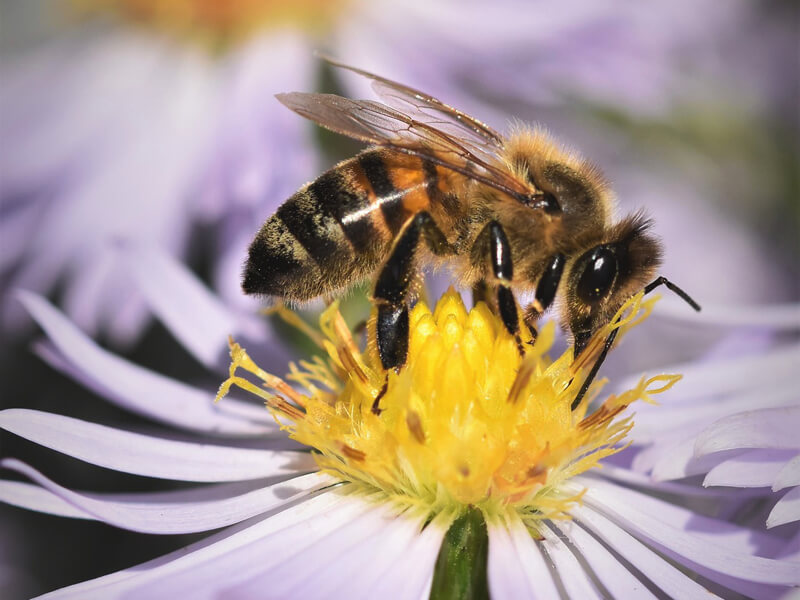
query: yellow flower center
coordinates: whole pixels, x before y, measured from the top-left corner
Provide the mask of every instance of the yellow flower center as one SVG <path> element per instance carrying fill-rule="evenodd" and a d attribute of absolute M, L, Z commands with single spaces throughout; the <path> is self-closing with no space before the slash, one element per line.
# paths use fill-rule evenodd
<path fill-rule="evenodd" d="M 630 300 L 608 327 L 601 330 L 578 361 L 573 361 L 571 349 L 553 362 L 546 355 L 554 339 L 554 323 L 547 323 L 533 346 L 525 341 L 525 356 L 520 356 L 516 343 L 497 316 L 481 302 L 468 313 L 459 295 L 451 290 L 441 298 L 433 312 L 421 301 L 411 311 L 409 352 L 406 365 L 398 372 L 382 370 L 374 343 L 361 352 L 334 303 L 320 319 L 322 335 L 315 334 L 327 356 L 291 366 L 288 378 L 303 387 L 303 393 L 257 367 L 238 344 L 231 343 L 231 377 L 220 387 L 219 399 L 235 384 L 263 397 L 276 419 L 293 439 L 314 449 L 319 468 L 367 495 L 433 516 L 443 513 L 458 514 L 475 505 L 491 518 L 512 510 L 533 530 L 540 519 L 566 518 L 569 506 L 580 498 L 559 489 L 564 480 L 598 465 L 601 459 L 619 451 L 633 422 L 620 414 L 634 401 L 665 390 L 681 378 L 678 374 L 642 378 L 634 389 L 609 397 L 588 416 L 587 409 L 603 382 L 593 383 L 589 393 L 573 411 L 572 403 L 607 334 L 613 329 L 627 330 L 648 315 L 654 300 L 642 302 L 642 293 Z M 260 386 L 237 374 L 239 368 L 260 380 Z M 368 328 L 368 340 L 374 340 L 374 317 Z"/>
<path fill-rule="evenodd" d="M 314 34 L 327 30 L 349 0 L 293 0 L 289 2 L 278 0 L 72 0 L 72 6 L 79 15 L 106 13 L 127 22 L 131 22 L 203 43 L 213 47 L 223 46 L 248 37 L 257 31 L 284 26 L 295 28 Z"/>

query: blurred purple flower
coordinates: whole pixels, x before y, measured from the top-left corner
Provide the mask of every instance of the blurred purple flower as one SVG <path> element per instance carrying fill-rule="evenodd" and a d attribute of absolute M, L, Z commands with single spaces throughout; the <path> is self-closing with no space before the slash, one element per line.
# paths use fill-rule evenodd
<path fill-rule="evenodd" d="M 489 121 L 505 121 L 513 108 L 534 107 L 525 117 L 548 117 L 550 108 L 571 99 L 612 105 L 621 111 L 662 115 L 672 107 L 697 100 L 695 81 L 706 81 L 698 56 L 715 50 L 715 42 L 745 24 L 752 10 L 744 1 L 719 10 L 711 2 L 599 5 L 581 0 L 552 5 L 508 0 L 492 5 L 449 1 L 432 4 L 421 0 L 398 4 L 385 1 L 342 3 L 338 17 L 311 33 L 301 27 L 264 28 L 217 55 L 198 50 L 197 46 L 138 28 L 79 29 L 73 34 L 3 62 L 0 74 L 0 139 L 7 150 L 0 161 L 0 238 L 4 239 L 0 271 L 7 291 L 17 286 L 46 293 L 58 282 L 65 283 L 63 306 L 85 331 L 106 330 L 114 340 L 133 340 L 147 317 L 144 300 L 127 284 L 120 267 L 103 249 L 109 238 L 155 244 L 177 257 L 184 257 L 195 224 L 214 223 L 215 285 L 227 300 L 241 304 L 239 273 L 247 241 L 265 217 L 304 181 L 319 173 L 320 162 L 310 142 L 310 127 L 272 99 L 274 92 L 313 89 L 316 84 L 312 50 L 320 46 L 345 60 L 429 90 Z M 725 237 L 744 240 L 742 250 L 731 248 L 721 255 L 725 267 L 743 264 L 752 252 L 746 243 L 750 236 L 711 218 Z M 774 282 L 757 252 L 746 293 L 757 294 Z M 17 306 L 5 299 L 5 325 L 14 326 L 21 320 Z M 683 200 L 692 212 L 706 201 L 697 193 Z M 684 228 L 665 230 L 668 243 L 688 233 Z M 631 168 L 625 164 L 612 176 L 619 182 Z M 567 112 L 552 123 L 575 123 Z M 673 206 L 664 192 L 653 203 Z"/>
<path fill-rule="evenodd" d="M 67 490 L 27 464 L 8 458 L 1 464 L 36 482 L 0 481 L 0 499 L 17 506 L 65 517 L 96 520 L 142 533 L 171 534 L 225 529 L 187 548 L 138 566 L 51 593 L 52 599 L 93 596 L 146 598 L 201 597 L 371 597 L 388 588 L 396 598 L 420 598 L 430 589 L 434 564 L 445 530 L 436 519 L 427 525 L 409 514 L 397 515 L 390 506 L 336 493 L 333 479 L 319 474 L 312 456 L 287 443 L 281 430 L 264 408 L 231 398 L 214 405 L 214 393 L 152 372 L 100 348 L 45 299 L 23 292 L 22 303 L 49 336 L 36 350 L 52 365 L 105 395 L 112 403 L 177 430 L 176 435 L 160 436 L 123 430 L 40 411 L 11 409 L 0 412 L 0 427 L 40 445 L 107 469 L 144 476 L 205 485 L 157 493 L 105 494 Z M 534 539 L 522 523 L 489 524 L 488 584 L 494 597 L 556 597 L 561 588 L 569 598 L 626 597 L 650 593 L 676 597 L 737 594 L 761 598 L 776 597 L 800 582 L 800 575 L 783 538 L 742 526 L 725 516 L 751 497 L 747 491 L 705 488 L 687 483 L 659 482 L 625 467 L 607 464 L 600 470 L 574 478 L 566 483 L 575 494 L 586 487 L 582 504 L 571 509 L 572 521 L 548 521 L 543 540 Z M 685 412 L 717 411 L 715 401 L 761 402 L 752 393 L 784 375 L 785 360 L 768 360 L 753 366 L 753 357 L 743 359 L 735 373 L 700 364 L 691 366 L 688 390 L 695 411 L 679 398 L 678 407 L 661 407 L 668 426 Z M 222 331 L 238 326 L 189 273 L 163 280 L 169 304 L 185 310 L 158 310 L 166 326 L 196 354 L 198 348 L 223 349 Z M 134 272 L 158 264 L 180 267 L 155 253 L 133 252 L 125 257 Z M 647 428 L 656 414 L 642 429 L 658 444 L 665 427 Z M 666 468 L 683 465 L 681 454 L 661 457 Z M 199 307 L 206 307 L 195 331 L 188 327 Z M 143 290 L 151 302 L 157 297 Z"/>
<path fill-rule="evenodd" d="M 132 290 L 120 265 L 102 250 L 111 239 L 155 244 L 176 256 L 184 255 L 193 223 L 218 222 L 225 215 L 234 223 L 269 197 L 268 206 L 287 194 L 316 162 L 304 124 L 280 114 L 271 95 L 287 88 L 308 87 L 313 79 L 309 42 L 293 32 L 257 38 L 219 59 L 155 36 L 121 29 L 57 42 L 7 66 L 2 76 L 4 83 L 1 99 L 3 145 L 16 151 L 5 153 L 0 166 L 3 184 L 1 232 L 4 242 L 2 273 L 13 278 L 10 285 L 45 291 L 66 274 L 68 279 L 63 303 L 76 322 L 89 332 L 103 329 L 119 340 L 135 338 L 146 316 L 143 299 Z M 7 301 L 6 319 L 19 318 Z M 238 266 L 231 275 L 238 280 Z"/>

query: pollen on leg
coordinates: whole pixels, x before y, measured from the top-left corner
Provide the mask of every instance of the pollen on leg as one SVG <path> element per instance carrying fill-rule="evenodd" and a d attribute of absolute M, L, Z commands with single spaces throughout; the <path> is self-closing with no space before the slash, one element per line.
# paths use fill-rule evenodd
<path fill-rule="evenodd" d="M 597 381 L 574 412 L 571 406 L 581 385 L 581 376 L 592 364 L 590 360 L 573 361 L 571 349 L 553 361 L 547 353 L 554 339 L 554 324 L 545 324 L 533 346 L 526 343 L 523 355 L 502 322 L 482 302 L 468 312 L 458 294 L 451 290 L 441 298 L 432 312 L 422 301 L 411 311 L 408 360 L 401 370 L 384 371 L 374 342 L 360 350 L 334 302 L 320 318 L 322 356 L 292 366 L 288 379 L 306 391 L 302 394 L 285 381 L 260 369 L 239 345 L 231 343 L 231 374 L 220 390 L 220 397 L 234 384 L 260 396 L 293 439 L 312 448 L 319 467 L 367 497 L 389 499 L 401 509 L 421 510 L 430 516 L 463 513 L 470 505 L 481 509 L 488 518 L 503 517 L 512 511 L 533 530 L 542 519 L 565 518 L 581 494 L 563 492 L 562 482 L 599 464 L 602 459 L 622 449 L 633 422 L 624 412 L 636 400 L 651 401 L 651 396 L 670 388 L 681 376 L 661 375 L 642 379 L 633 389 L 609 397 L 590 413 L 589 402 L 603 386 Z M 615 328 L 622 334 L 646 316 L 653 304 L 638 295 L 625 305 L 607 327 L 599 331 L 587 347 L 586 355 L 598 352 L 606 336 Z M 375 340 L 375 315 L 368 323 L 368 339 Z M 260 383 L 236 375 L 240 369 Z"/>

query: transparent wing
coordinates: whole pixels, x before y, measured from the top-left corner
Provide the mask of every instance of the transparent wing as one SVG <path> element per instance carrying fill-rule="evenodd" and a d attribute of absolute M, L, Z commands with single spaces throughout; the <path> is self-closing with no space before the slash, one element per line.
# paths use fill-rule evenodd
<path fill-rule="evenodd" d="M 327 56 L 319 55 L 321 59 L 336 67 L 351 71 L 372 81 L 372 86 L 377 94 L 387 105 L 416 120 L 425 123 L 462 140 L 464 144 L 478 153 L 486 153 L 486 159 L 494 156 L 504 148 L 504 138 L 493 129 L 484 123 L 443 102 L 436 98 L 418 90 L 361 69 L 347 65 Z"/>
<path fill-rule="evenodd" d="M 277 95 L 278 100 L 295 112 L 330 130 L 362 141 L 419 156 L 516 197 L 528 197 L 531 193 L 528 187 L 502 168 L 497 160 L 502 146 L 498 146 L 492 153 L 476 149 L 475 144 L 457 135 L 445 131 L 427 122 L 419 120 L 385 104 L 369 100 L 354 100 L 331 94 L 322 94 L 293 92 Z"/>

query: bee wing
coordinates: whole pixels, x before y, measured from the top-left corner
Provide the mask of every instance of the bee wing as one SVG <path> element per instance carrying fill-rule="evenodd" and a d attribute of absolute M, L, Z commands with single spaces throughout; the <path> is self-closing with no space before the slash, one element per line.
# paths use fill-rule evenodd
<path fill-rule="evenodd" d="M 350 71 L 371 80 L 373 89 L 386 104 L 415 119 L 429 124 L 454 135 L 470 145 L 479 148 L 491 156 L 503 150 L 504 138 L 492 128 L 475 118 L 421 91 L 358 68 L 350 66 L 324 55 L 319 55 L 323 60 L 336 67 Z"/>
<path fill-rule="evenodd" d="M 354 100 L 331 94 L 293 92 L 275 95 L 279 101 L 295 112 L 332 131 L 369 143 L 422 157 L 515 197 L 530 195 L 530 190 L 507 171 L 496 165 L 498 152 L 490 154 L 476 149 L 475 145 L 425 122 L 418 120 L 382 103 L 369 100 Z"/>

